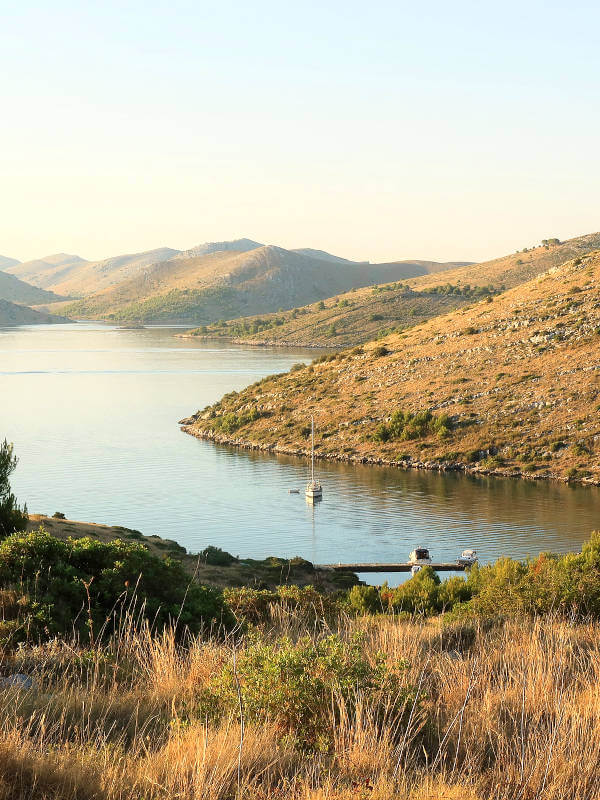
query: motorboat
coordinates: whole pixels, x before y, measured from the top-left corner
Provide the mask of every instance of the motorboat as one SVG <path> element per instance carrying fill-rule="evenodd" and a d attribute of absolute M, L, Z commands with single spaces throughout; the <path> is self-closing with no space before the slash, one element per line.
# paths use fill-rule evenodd
<path fill-rule="evenodd" d="M 457 559 L 457 563 L 464 566 L 470 566 L 477 562 L 478 559 L 476 550 L 472 549 L 465 549 Z"/>
<path fill-rule="evenodd" d="M 425 565 L 431 563 L 431 558 L 428 549 L 420 546 L 415 548 L 411 552 L 409 556 L 409 563 L 417 565 Z"/>

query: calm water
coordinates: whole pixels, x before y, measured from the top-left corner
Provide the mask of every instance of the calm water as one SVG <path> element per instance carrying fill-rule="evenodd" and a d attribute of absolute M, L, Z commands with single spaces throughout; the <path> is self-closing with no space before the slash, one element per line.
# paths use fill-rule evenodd
<path fill-rule="evenodd" d="M 267 374 L 287 370 L 294 362 L 314 358 L 314 353 L 298 350 L 250 348 L 192 342 L 175 338 L 173 329 L 120 330 L 82 323 L 65 326 L 37 326 L 0 330 L 0 436 L 13 440 L 21 462 L 13 478 L 14 491 L 36 513 L 64 512 L 68 518 L 122 525 L 175 539 L 194 552 L 212 543 L 241 556 L 301 555 L 315 562 L 404 560 L 415 544 L 429 545 L 435 559 L 453 559 L 464 547 L 475 547 L 484 561 L 505 554 L 520 557 L 550 549 L 561 552 L 578 549 L 591 530 L 600 527 L 600 490 L 559 485 L 319 463 L 326 499 L 313 509 L 302 495 L 289 495 L 288 488 L 303 488 L 307 470 L 303 461 L 212 446 L 180 432 L 177 421 L 234 389 L 239 389 Z"/>

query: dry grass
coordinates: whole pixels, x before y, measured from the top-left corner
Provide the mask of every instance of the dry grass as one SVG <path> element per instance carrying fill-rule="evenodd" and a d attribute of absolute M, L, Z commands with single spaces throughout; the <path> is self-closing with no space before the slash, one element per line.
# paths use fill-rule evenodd
<path fill-rule="evenodd" d="M 391 664 L 405 658 L 410 663 L 404 678 L 426 699 L 401 717 L 375 713 L 368 696 L 357 697 L 349 714 L 347 706 L 332 709 L 336 716 L 332 749 L 325 753 L 301 752 L 280 738 L 275 724 L 250 724 L 246 719 L 242 736 L 239 712 L 218 721 L 193 716 L 194 700 L 222 665 L 231 661 L 233 643 L 195 640 L 182 649 L 169 634 L 154 638 L 146 631 L 127 631 L 97 652 L 83 652 L 65 642 L 27 648 L 4 658 L 3 671 L 22 670 L 36 676 L 34 690 L 3 689 L 0 695 L 0 800 L 90 799 L 107 800 L 224 800 L 231 798 L 326 800 L 369 798 L 376 800 L 532 800 L 579 800 L 598 797 L 597 745 L 600 737 L 600 627 L 596 624 L 571 625 L 559 620 L 516 621 L 479 631 L 469 647 L 435 622 L 407 623 L 388 617 L 342 619 L 338 633 L 344 638 L 361 631 L 365 653 L 384 652 Z M 298 626 L 276 618 L 269 636 L 278 636 L 281 624 L 289 634 Z"/>
<path fill-rule="evenodd" d="M 317 432 L 316 445 L 317 456 L 360 462 L 450 465 L 479 471 L 600 481 L 598 408 L 600 401 L 598 362 L 600 253 L 594 253 L 565 264 L 487 302 L 481 302 L 383 340 L 388 352 L 382 355 L 374 341 L 357 352 L 347 351 L 332 360 L 262 381 L 236 394 L 232 392 L 209 410 L 198 414 L 184 430 L 194 435 L 297 455 L 307 451 L 306 422 L 314 413 Z M 413 439 L 392 438 L 381 442 L 373 438 L 378 426 L 399 409 L 415 413 L 428 410 L 451 417 L 455 430 L 441 438 L 433 433 Z M 263 414 L 257 420 L 241 425 L 232 435 L 224 435 L 215 427 L 214 414 L 239 413 L 252 408 Z"/>

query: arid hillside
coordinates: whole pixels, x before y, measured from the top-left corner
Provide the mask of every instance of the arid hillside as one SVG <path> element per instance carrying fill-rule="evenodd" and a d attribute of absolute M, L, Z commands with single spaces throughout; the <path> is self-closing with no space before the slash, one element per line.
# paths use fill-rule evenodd
<path fill-rule="evenodd" d="M 24 305 L 30 305 L 59 302 L 65 298 L 50 291 L 46 291 L 28 283 L 5 271 L 0 271 L 0 299 Z"/>
<path fill-rule="evenodd" d="M 64 313 L 79 317 L 104 318 L 127 321 L 196 322 L 201 324 L 253 314 L 259 314 L 311 303 L 357 287 L 426 274 L 431 271 L 450 268 L 457 265 L 428 262 L 401 262 L 386 264 L 359 264 L 316 258 L 274 246 L 264 246 L 243 252 L 228 250 L 216 251 L 186 258 L 177 257 L 154 265 L 136 277 L 64 308 Z"/>
<path fill-rule="evenodd" d="M 460 285 L 485 286 L 490 285 L 509 288 L 522 284 L 542 273 L 571 259 L 583 256 L 600 248 L 600 232 L 585 235 L 561 242 L 557 239 L 548 239 L 542 244 L 525 248 L 519 252 L 485 262 L 460 267 L 445 275 L 429 275 L 410 281 L 414 289 L 443 285 L 446 281 Z"/>
<path fill-rule="evenodd" d="M 180 251 L 165 247 L 140 253 L 121 255 L 99 261 L 87 261 L 76 256 L 53 256 L 13 267 L 9 271 L 16 275 L 21 275 L 32 284 L 46 288 L 65 296 L 81 297 L 105 289 L 139 274 L 151 265 L 177 255 Z"/>
<path fill-rule="evenodd" d="M 296 454 L 307 453 L 310 416 L 314 413 L 317 432 L 316 447 L 319 456 L 355 461 L 381 461 L 393 464 L 596 481 L 600 480 L 600 252 L 572 260 L 494 298 L 489 298 L 406 331 L 336 355 L 323 356 L 310 366 L 299 366 L 286 375 L 269 377 L 241 392 L 228 394 L 219 402 L 184 421 L 184 431 L 203 438 Z"/>
<path fill-rule="evenodd" d="M 37 311 L 31 308 L 0 299 L 0 327 L 20 325 L 56 323 L 64 323 L 71 321 L 65 317 Z"/>
<path fill-rule="evenodd" d="M 59 253 L 26 262 L 18 263 L 3 269 L 33 285 L 42 288 L 50 289 L 59 282 L 72 271 L 89 262 L 79 256 L 65 253 Z"/>
<path fill-rule="evenodd" d="M 179 335 L 183 338 L 223 338 L 244 344 L 336 348 L 353 346 L 400 331 L 473 302 L 474 298 L 494 294 L 494 290 L 486 287 L 467 288 L 448 284 L 415 291 L 406 283 L 394 283 L 355 289 L 315 303 L 285 311 L 221 321 L 200 327 Z"/>
<path fill-rule="evenodd" d="M 488 262 L 459 266 L 439 272 L 431 268 L 427 275 L 405 279 L 403 283 L 391 283 L 357 289 L 331 297 L 321 303 L 297 307 L 286 312 L 252 316 L 219 322 L 189 331 L 185 336 L 229 339 L 239 343 L 337 348 L 354 346 L 410 327 L 473 302 L 474 298 L 496 293 L 523 283 L 552 267 L 600 247 L 600 234 L 591 234 L 558 244 L 550 240 L 547 244 Z"/>

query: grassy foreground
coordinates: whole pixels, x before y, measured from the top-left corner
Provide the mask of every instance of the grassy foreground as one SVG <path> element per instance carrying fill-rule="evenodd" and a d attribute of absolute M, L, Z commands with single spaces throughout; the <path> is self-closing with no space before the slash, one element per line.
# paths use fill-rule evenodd
<path fill-rule="evenodd" d="M 61 798 L 221 800 L 227 798 L 300 798 L 307 800 L 370 798 L 377 800 L 560 798 L 594 798 L 600 790 L 596 748 L 600 732 L 600 625 L 573 625 L 553 618 L 443 627 L 438 620 L 410 622 L 392 616 L 340 618 L 332 626 L 316 619 L 310 623 L 278 608 L 257 635 L 189 640 L 182 646 L 168 630 L 159 636 L 127 624 L 101 647 L 90 649 L 64 639 L 23 647 L 10 657 L 10 668 L 36 675 L 33 690 L 4 689 L 0 694 L 0 799 Z M 312 666 L 301 681 L 297 668 L 303 656 Z M 262 674 L 263 688 L 253 684 L 253 675 Z"/>

